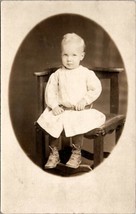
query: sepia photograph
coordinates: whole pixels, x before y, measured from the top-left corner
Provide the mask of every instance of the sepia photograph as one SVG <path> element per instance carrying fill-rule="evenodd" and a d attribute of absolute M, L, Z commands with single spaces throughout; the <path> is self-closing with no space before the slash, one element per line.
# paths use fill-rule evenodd
<path fill-rule="evenodd" d="M 2 213 L 63 213 L 118 214 L 135 213 L 135 102 L 135 6 L 134 1 L 8 1 L 2 1 L 1 32 L 1 57 L 2 61 L 1 72 L 1 180 L 1 195 Z"/>

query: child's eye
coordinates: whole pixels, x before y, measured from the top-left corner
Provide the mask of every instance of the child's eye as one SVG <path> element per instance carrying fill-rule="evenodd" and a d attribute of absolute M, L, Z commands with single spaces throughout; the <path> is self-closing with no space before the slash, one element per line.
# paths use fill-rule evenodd
<path fill-rule="evenodd" d="M 75 54 L 73 54 L 73 56 L 78 56 Z"/>

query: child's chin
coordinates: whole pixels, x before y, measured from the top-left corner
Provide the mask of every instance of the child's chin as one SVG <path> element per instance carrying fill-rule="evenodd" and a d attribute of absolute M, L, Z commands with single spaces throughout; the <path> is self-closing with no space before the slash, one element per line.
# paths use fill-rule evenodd
<path fill-rule="evenodd" d="M 68 71 L 69 70 L 75 69 L 72 67 L 67 67 Z"/>
<path fill-rule="evenodd" d="M 70 70 L 78 68 L 76 67 L 70 66 L 66 66 L 66 68 Z"/>

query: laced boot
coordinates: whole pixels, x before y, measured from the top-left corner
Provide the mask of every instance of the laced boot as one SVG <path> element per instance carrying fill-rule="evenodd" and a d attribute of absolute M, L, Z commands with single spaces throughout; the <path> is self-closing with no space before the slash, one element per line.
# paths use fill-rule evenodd
<path fill-rule="evenodd" d="M 73 146 L 72 152 L 71 156 L 69 160 L 66 164 L 66 166 L 70 167 L 71 168 L 76 168 L 74 169 L 78 168 L 81 162 L 81 148 L 79 145 L 78 147 L 73 144 L 72 146 Z"/>
<path fill-rule="evenodd" d="M 57 147 L 53 147 L 49 146 L 51 150 L 51 152 L 49 156 L 48 160 L 44 167 L 47 168 L 55 168 L 60 161 L 59 154 Z"/>

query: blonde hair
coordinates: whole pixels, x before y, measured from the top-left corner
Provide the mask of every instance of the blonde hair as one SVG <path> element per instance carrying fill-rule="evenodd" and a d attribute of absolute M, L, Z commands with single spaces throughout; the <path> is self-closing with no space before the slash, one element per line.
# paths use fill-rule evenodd
<path fill-rule="evenodd" d="M 64 44 L 72 43 L 76 43 L 80 46 L 79 47 L 81 46 L 84 52 L 85 48 L 85 43 L 83 39 L 78 35 L 74 33 L 68 33 L 64 35 L 61 43 L 61 48 L 62 48 Z"/>

